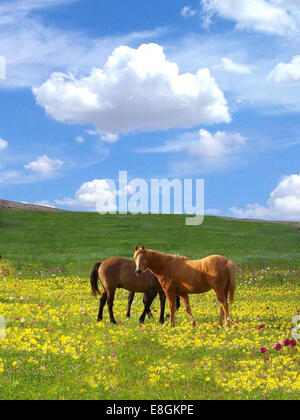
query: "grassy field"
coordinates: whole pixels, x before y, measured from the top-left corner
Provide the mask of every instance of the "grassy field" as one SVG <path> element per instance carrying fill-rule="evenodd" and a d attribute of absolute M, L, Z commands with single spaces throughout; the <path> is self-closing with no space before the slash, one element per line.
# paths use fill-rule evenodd
<path fill-rule="evenodd" d="M 271 223 L 238 221 L 206 216 L 204 224 L 197 227 L 185 226 L 185 217 L 173 215 L 104 216 L 88 213 L 50 213 L 7 211 L 0 210 L 0 255 L 12 262 L 17 271 L 28 272 L 29 268 L 48 270 L 54 267 L 58 267 L 63 270 L 70 270 L 71 274 L 87 273 L 95 262 L 111 256 L 116 256 L 132 258 L 132 252 L 134 245 L 143 243 L 146 247 L 159 250 L 163 252 L 181 254 L 193 258 L 200 258 L 213 254 L 226 255 L 239 264 L 250 267 L 271 266 L 286 268 L 299 268 L 300 244 L 300 228 Z"/>
<path fill-rule="evenodd" d="M 204 225 L 197 227 L 186 227 L 182 216 L 103 216 L 80 213 L 41 213 L 0 211 L 1 266 L 0 279 L 0 314 L 6 318 L 6 339 L 0 339 L 0 399 L 241 399 L 300 399 L 299 343 L 292 341 L 293 317 L 300 312 L 300 237 L 297 228 L 279 224 L 244 222 L 211 217 L 206 218 Z M 167 323 L 162 326 L 158 324 L 158 299 L 153 304 L 154 320 L 146 320 L 145 325 L 138 325 L 138 318 L 142 310 L 142 297 L 136 294 L 131 319 L 127 320 L 125 316 L 127 292 L 119 290 L 115 303 L 115 314 L 118 326 L 110 326 L 106 307 L 104 322 L 96 324 L 98 301 L 90 295 L 88 275 L 93 263 L 108 256 L 117 255 L 132 258 L 135 243 L 166 252 L 178 253 L 197 258 L 214 253 L 220 253 L 234 259 L 240 266 L 236 300 L 231 309 L 232 326 L 228 329 L 218 327 L 219 307 L 213 293 L 192 297 L 192 307 L 198 326 L 192 328 L 183 309 L 178 312 L 176 327 L 172 330 Z"/>

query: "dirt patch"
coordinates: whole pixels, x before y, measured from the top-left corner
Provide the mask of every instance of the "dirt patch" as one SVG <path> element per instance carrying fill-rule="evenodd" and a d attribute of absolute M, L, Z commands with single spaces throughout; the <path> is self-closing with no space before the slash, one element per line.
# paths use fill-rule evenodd
<path fill-rule="evenodd" d="M 46 212 L 62 212 L 65 210 L 62 210 L 50 207 L 34 205 L 33 204 L 29 204 L 14 202 L 6 200 L 0 200 L 0 209 L 11 210 L 27 211 Z"/>

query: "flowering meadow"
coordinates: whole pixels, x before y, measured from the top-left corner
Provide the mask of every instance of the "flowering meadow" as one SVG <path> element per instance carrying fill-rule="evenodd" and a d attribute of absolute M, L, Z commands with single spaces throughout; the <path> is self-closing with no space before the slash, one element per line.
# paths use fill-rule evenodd
<path fill-rule="evenodd" d="M 139 325 L 138 320 L 143 308 L 141 295 L 136 294 L 130 319 L 126 319 L 127 291 L 117 290 L 114 310 L 118 325 L 110 325 L 106 306 L 104 312 L 104 322 L 97 323 L 98 300 L 91 296 L 88 278 L 64 273 L 54 267 L 48 272 L 37 272 L 30 277 L 3 269 L 0 278 L 0 315 L 6 318 L 6 338 L 0 339 L 0 383 L 1 399 L 239 399 L 298 399 L 300 395 L 300 359 L 299 342 L 293 337 L 297 328 L 291 321 L 300 311 L 299 272 L 289 270 L 264 267 L 254 270 L 240 268 L 237 282 L 236 301 L 231 307 L 231 328 L 219 328 L 218 323 L 220 309 L 213 292 L 191 297 L 192 309 L 197 321 L 197 327 L 193 329 L 182 306 L 176 316 L 176 327 L 171 329 L 167 321 L 162 327 L 158 322 L 159 300 L 155 300 L 152 308 L 154 319 L 146 319 L 145 325 Z"/>

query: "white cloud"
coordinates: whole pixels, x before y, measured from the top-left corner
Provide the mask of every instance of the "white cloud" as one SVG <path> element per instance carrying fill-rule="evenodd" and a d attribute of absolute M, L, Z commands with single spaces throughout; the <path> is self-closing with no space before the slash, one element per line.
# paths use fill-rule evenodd
<path fill-rule="evenodd" d="M 271 34 L 285 35 L 285 34 L 295 32 L 297 25 L 297 14 L 294 8 L 293 2 L 288 2 L 273 0 L 244 0 L 240 1 L 234 0 L 201 0 L 203 9 L 206 14 L 205 21 L 209 20 L 215 14 L 219 15 L 220 17 L 234 21 L 237 29 L 253 30 Z"/>
<path fill-rule="evenodd" d="M 9 143 L 5 140 L 1 138 L 0 139 L 0 150 L 3 150 L 7 148 L 8 144 Z"/>
<path fill-rule="evenodd" d="M 113 143 L 117 141 L 119 138 L 120 137 L 116 134 L 107 132 L 108 133 L 100 133 L 100 136 L 102 140 L 109 143 Z"/>
<path fill-rule="evenodd" d="M 202 129 L 199 132 L 199 138 L 195 142 L 188 145 L 188 150 L 189 154 L 196 156 L 201 156 L 214 159 L 215 158 L 221 158 L 225 156 L 231 155 L 235 153 L 245 144 L 246 140 L 247 139 L 238 133 L 217 132 L 213 135 L 206 130 Z"/>
<path fill-rule="evenodd" d="M 75 198 L 66 198 L 62 200 L 55 200 L 55 203 L 62 206 L 76 207 L 77 208 L 93 211 L 99 211 L 103 210 L 108 211 L 116 211 L 117 207 L 116 207 L 115 203 L 117 192 L 113 189 L 111 185 L 107 180 L 103 179 L 96 179 L 89 182 L 83 183 L 79 189 L 75 194 Z M 106 202 L 105 207 L 101 208 L 105 202 Z"/>
<path fill-rule="evenodd" d="M 181 13 L 180 13 L 182 17 L 186 18 L 195 16 L 198 12 L 198 11 L 194 9 L 193 10 L 191 6 L 185 6 L 181 11 Z"/>
<path fill-rule="evenodd" d="M 112 133 L 106 132 L 102 132 L 98 130 L 93 130 L 87 129 L 86 132 L 88 135 L 98 137 L 105 142 L 109 143 L 113 143 L 117 141 L 119 139 L 119 135 Z"/>
<path fill-rule="evenodd" d="M 180 159 L 175 159 L 171 165 L 173 170 L 178 174 L 189 174 L 201 171 L 209 171 L 222 168 L 233 162 L 231 158 L 235 157 L 245 144 L 247 139 L 239 133 L 231 133 L 219 131 L 213 134 L 203 128 L 198 132 L 184 134 L 178 140 L 165 143 L 165 145 L 155 148 L 146 148 L 138 150 L 139 153 L 173 153 L 178 155 Z"/>
<path fill-rule="evenodd" d="M 51 203 L 52 202 L 50 202 L 46 200 L 40 200 L 42 201 L 38 201 L 31 204 L 44 207 L 55 208 Z"/>
<path fill-rule="evenodd" d="M 76 140 L 77 143 L 84 143 L 85 139 L 81 136 L 77 136 L 75 140 Z"/>
<path fill-rule="evenodd" d="M 251 73 L 251 69 L 250 67 L 243 64 L 239 64 L 228 58 L 224 57 L 221 60 L 222 64 L 223 65 L 221 65 L 224 70 L 230 72 L 242 74 L 249 74 Z"/>
<path fill-rule="evenodd" d="M 211 159 L 217 158 L 221 158 L 227 155 L 231 155 L 241 148 L 246 143 L 246 138 L 239 133 L 233 133 L 221 132 L 219 131 L 213 134 L 204 129 L 200 129 L 198 133 L 189 133 L 182 136 L 178 141 L 168 142 L 164 145 L 156 148 L 146 148 L 138 150 L 141 153 L 159 153 L 180 152 L 184 151 L 193 156 L 199 156 Z"/>
<path fill-rule="evenodd" d="M 71 122 L 75 124 L 85 124 L 92 123 L 99 131 L 113 134 L 130 132 L 136 130 L 148 131 L 190 127 L 203 123 L 229 122 L 230 118 L 226 100 L 207 68 L 202 68 L 195 74 L 188 73 L 180 74 L 177 64 L 167 60 L 162 47 L 157 44 L 142 44 L 138 49 L 122 46 L 114 50 L 102 69 L 94 68 L 89 76 L 78 78 L 71 74 L 55 73 L 41 86 L 33 90 L 38 104 L 46 109 L 47 114 L 59 121 Z"/>
<path fill-rule="evenodd" d="M 286 39 L 278 39 L 278 37 L 271 37 L 251 36 L 245 34 L 238 36 L 232 31 L 224 33 L 211 33 L 201 36 L 201 43 L 198 34 L 188 34 L 185 38 L 178 40 L 176 44 L 170 43 L 165 47 L 166 52 L 172 61 L 176 61 L 183 72 L 194 72 L 203 61 L 211 71 L 219 86 L 225 94 L 230 103 L 232 110 L 250 107 L 264 113 L 283 112 L 298 112 L 300 108 L 299 96 L 293 83 L 284 84 L 276 83 L 270 80 L 266 80 L 266 77 L 279 61 L 284 62 L 289 62 L 291 58 L 300 52 L 296 42 L 286 42 Z M 243 63 L 251 69 L 251 74 L 242 75 L 237 80 L 233 73 L 224 70 L 221 63 L 222 57 L 228 57 L 235 63 Z"/>
<path fill-rule="evenodd" d="M 10 1 L 4 1 L 0 6 L 0 24 L 7 23 L 13 21 L 17 18 L 24 17 L 28 16 L 30 13 L 40 9 L 50 8 L 51 7 L 55 7 L 63 4 L 72 3 L 79 1 L 80 0 L 17 0 L 13 1 L 9 0 Z"/>
<path fill-rule="evenodd" d="M 243 218 L 271 219 L 272 220 L 291 220 L 300 221 L 300 173 L 287 176 L 284 176 L 275 189 L 271 193 L 266 206 L 255 204 L 249 204 L 244 208 L 240 208 L 234 207 L 230 208 L 230 211 L 237 216 Z"/>
<path fill-rule="evenodd" d="M 206 209 L 205 210 L 205 214 L 208 215 L 219 215 L 221 211 L 220 209 L 210 208 Z"/>
<path fill-rule="evenodd" d="M 7 170 L 0 173 L 0 184 L 13 183 L 18 182 L 20 179 L 20 173 L 14 170 Z"/>
<path fill-rule="evenodd" d="M 269 80 L 273 80 L 278 83 L 285 81 L 295 81 L 300 80 L 300 55 L 298 55 L 293 57 L 290 63 L 285 63 L 281 62 L 277 64 L 275 68 L 269 73 L 268 78 Z"/>
<path fill-rule="evenodd" d="M 135 32 L 123 35 L 92 38 L 80 30 L 66 30 L 45 24 L 39 16 L 40 11 L 47 7 L 57 7 L 63 4 L 74 3 L 81 0 L 22 0 L 16 1 L 11 0 L 0 3 L 0 54 L 5 57 L 7 66 L 6 80 L 0 80 L 0 88 L 4 89 L 30 87 L 35 86 L 43 82 L 54 71 L 62 71 L 85 72 L 92 67 L 104 64 L 106 56 L 120 44 L 134 44 L 150 37 L 154 39 L 165 33 L 168 28 L 156 28 L 150 31 Z"/>
<path fill-rule="evenodd" d="M 48 155 L 44 155 L 40 157 L 35 161 L 33 161 L 23 167 L 25 167 L 25 169 L 42 174 L 47 174 L 55 171 L 59 169 L 63 166 L 63 162 L 61 160 L 57 159 L 52 159 L 47 156 Z"/>

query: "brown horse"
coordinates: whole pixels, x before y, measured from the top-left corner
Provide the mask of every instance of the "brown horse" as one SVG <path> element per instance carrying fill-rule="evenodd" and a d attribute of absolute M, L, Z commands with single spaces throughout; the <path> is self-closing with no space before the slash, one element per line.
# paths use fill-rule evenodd
<path fill-rule="evenodd" d="M 115 292 L 117 288 L 122 288 L 131 292 L 128 297 L 128 302 L 127 317 L 130 317 L 130 311 L 135 292 L 140 293 L 144 293 L 144 310 L 140 318 L 140 323 L 144 323 L 146 315 L 152 317 L 150 308 L 155 297 L 159 294 L 161 310 L 159 322 L 164 323 L 165 304 L 166 296 L 157 279 L 150 271 L 145 271 L 141 277 L 141 281 L 137 281 L 134 262 L 130 260 L 122 258 L 110 258 L 95 264 L 91 273 L 91 285 L 93 295 L 100 294 L 98 287 L 98 279 L 99 277 L 104 290 L 100 300 L 98 321 L 103 320 L 103 310 L 107 301 L 111 323 L 116 324 L 113 312 L 113 307 Z M 180 306 L 179 298 L 177 304 Z"/>
<path fill-rule="evenodd" d="M 206 293 L 213 288 L 221 305 L 220 325 L 222 326 L 225 318 L 227 327 L 229 326 L 228 295 L 232 303 L 234 299 L 235 283 L 237 268 L 237 264 L 224 257 L 215 255 L 199 260 L 191 260 L 185 257 L 164 254 L 151 250 L 146 250 L 144 246 L 139 249 L 136 245 L 134 256 L 136 267 L 136 274 L 141 275 L 145 270 L 149 269 L 152 273 L 156 275 L 168 299 L 171 313 L 171 326 L 175 326 L 175 301 L 176 295 L 180 296 L 184 303 L 186 311 L 190 318 L 192 325 L 197 326 L 191 311 L 188 294 Z"/>

